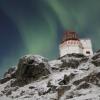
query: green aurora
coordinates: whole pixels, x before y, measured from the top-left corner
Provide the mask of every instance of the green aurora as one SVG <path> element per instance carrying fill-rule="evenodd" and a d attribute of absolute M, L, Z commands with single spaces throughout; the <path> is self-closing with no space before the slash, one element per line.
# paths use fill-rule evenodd
<path fill-rule="evenodd" d="M 14 41 L 14 42 L 11 48 L 8 46 L 6 47 L 11 49 L 7 51 L 7 55 L 3 56 L 3 54 L 2 53 L 1 59 L 2 59 L 0 63 L 1 74 L 9 67 L 16 64 L 18 61 L 19 57 L 24 55 L 27 54 L 39 54 L 49 58 L 49 59 L 53 59 L 59 56 L 59 51 L 58 47 L 64 31 L 66 30 L 70 30 L 78 32 L 80 37 L 89 37 L 92 39 L 94 51 L 100 48 L 99 41 L 100 43 L 100 0 L 8 0 L 0 0 L 0 8 L 4 13 L 13 23 L 20 34 L 18 39 L 17 39 L 19 42 Z M 5 34 L 0 33 L 0 37 L 2 38 L 2 34 L 6 36 L 6 32 Z M 9 35 L 7 39 L 12 39 Z M 12 33 L 14 34 L 18 34 L 17 31 L 16 33 Z M 16 36 L 12 38 L 16 39 Z M 14 46 L 14 45 L 18 45 L 19 46 Z M 6 26 L 5 29 L 6 31 Z"/>

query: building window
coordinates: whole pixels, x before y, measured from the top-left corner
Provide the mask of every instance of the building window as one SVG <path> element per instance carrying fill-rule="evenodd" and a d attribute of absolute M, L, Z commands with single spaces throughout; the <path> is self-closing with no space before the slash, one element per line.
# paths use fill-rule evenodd
<path fill-rule="evenodd" d="M 86 54 L 90 54 L 90 51 L 86 51 Z"/>

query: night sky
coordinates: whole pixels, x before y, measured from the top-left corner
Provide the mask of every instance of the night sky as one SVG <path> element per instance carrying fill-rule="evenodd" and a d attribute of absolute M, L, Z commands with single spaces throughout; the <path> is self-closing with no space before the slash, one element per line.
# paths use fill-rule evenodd
<path fill-rule="evenodd" d="M 64 31 L 66 30 L 70 30 L 78 32 L 79 36 L 84 38 L 88 37 L 92 39 L 93 47 L 94 51 L 100 48 L 100 0 L 0 0 L 0 76 L 9 68 L 17 64 L 19 58 L 24 55 L 27 54 L 38 54 L 50 58 L 48 59 L 53 59 L 59 56 L 59 51 L 58 46 Z"/>

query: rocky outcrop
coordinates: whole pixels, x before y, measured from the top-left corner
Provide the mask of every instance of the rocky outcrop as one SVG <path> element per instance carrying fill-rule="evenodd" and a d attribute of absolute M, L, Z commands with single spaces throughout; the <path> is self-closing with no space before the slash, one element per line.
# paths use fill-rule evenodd
<path fill-rule="evenodd" d="M 48 63 L 48 60 L 45 58 L 41 56 L 37 55 L 27 55 L 23 57 L 19 60 L 17 67 L 18 68 L 9 68 L 8 71 L 4 74 L 4 78 L 0 80 L 1 85 L 2 84 L 10 80 L 11 79 L 15 78 L 15 80 L 16 81 L 12 82 L 12 86 L 17 86 L 15 85 L 22 86 L 31 82 L 37 80 L 42 77 L 44 76 L 48 76 L 51 72 L 51 69 Z"/>
<path fill-rule="evenodd" d="M 100 73 L 100 72 L 96 72 L 96 73 L 93 72 L 91 73 L 87 76 L 82 78 L 82 79 L 74 81 L 73 83 L 74 85 L 78 85 L 83 82 L 86 82 L 94 84 L 100 86 L 100 75 L 99 77 Z"/>
<path fill-rule="evenodd" d="M 58 58 L 62 61 L 62 65 L 59 67 L 64 68 L 70 68 L 68 67 L 72 68 L 76 68 L 82 63 L 88 61 L 89 58 L 81 54 L 68 54 L 64 56 L 60 58 Z"/>
<path fill-rule="evenodd" d="M 75 54 L 65 55 L 65 56 L 58 59 L 57 60 L 49 61 L 45 58 L 37 55 L 29 55 L 25 56 L 20 59 L 16 68 L 14 69 L 12 68 L 7 71 L 4 75 L 4 79 L 0 80 L 1 85 L 0 83 L 0 99 L 4 96 L 11 98 L 17 100 L 15 99 L 22 100 L 26 99 L 39 100 L 74 100 L 83 100 L 82 98 L 86 98 L 84 100 L 99 100 L 100 98 L 100 66 L 98 62 L 100 62 L 100 55 L 99 50 L 98 52 L 94 54 L 94 56 L 89 58 L 84 56 L 80 54 Z M 93 96 L 94 96 L 95 93 L 95 97 L 90 97 Z M 2 100 L 7 100 L 3 98 Z"/>
<path fill-rule="evenodd" d="M 10 80 L 11 79 L 16 78 L 16 68 L 14 66 L 13 68 L 9 68 L 7 72 L 4 73 L 4 78 L 1 79 L 0 82 L 2 84 Z"/>
<path fill-rule="evenodd" d="M 100 67 L 100 50 L 98 50 L 94 55 L 92 58 L 92 61 L 91 61 L 94 65 L 98 67 L 99 65 Z"/>
<path fill-rule="evenodd" d="M 16 77 L 18 81 L 22 81 L 23 82 L 28 83 L 32 81 L 34 81 L 40 78 L 40 77 L 49 75 L 51 72 L 50 66 L 49 65 L 47 59 L 44 58 L 44 57 L 33 55 L 35 56 L 26 56 L 22 57 L 19 61 L 18 66 L 16 73 Z"/>
<path fill-rule="evenodd" d="M 10 77 L 11 78 L 16 78 L 16 68 L 14 66 L 13 68 L 9 68 L 7 72 L 4 74 L 4 78 Z"/>

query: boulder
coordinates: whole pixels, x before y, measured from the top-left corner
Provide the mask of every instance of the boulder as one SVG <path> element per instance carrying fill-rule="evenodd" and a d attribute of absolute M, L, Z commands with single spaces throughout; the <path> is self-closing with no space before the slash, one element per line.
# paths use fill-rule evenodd
<path fill-rule="evenodd" d="M 19 82 L 21 81 L 25 83 L 22 84 L 26 83 L 25 84 L 30 82 L 33 81 L 34 81 L 40 78 L 40 77 L 49 75 L 51 72 L 51 70 L 48 63 L 48 60 L 43 57 L 36 55 L 27 55 L 29 56 L 25 56 L 20 59 L 18 64 L 16 73 L 16 77 Z"/>
<path fill-rule="evenodd" d="M 5 83 L 11 79 L 16 78 L 16 68 L 9 68 L 7 72 L 4 73 L 4 78 L 0 79 L 0 84 L 1 84 Z"/>
<path fill-rule="evenodd" d="M 16 78 L 16 68 L 15 67 L 9 68 L 7 72 L 5 72 L 4 77 L 5 78 L 9 78 L 7 77 L 12 78 Z"/>

